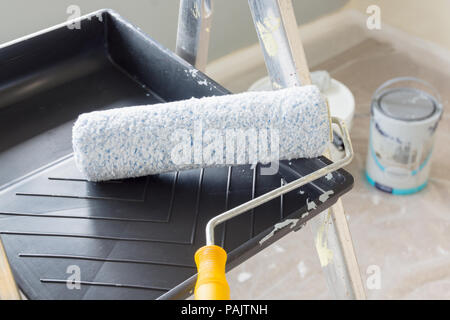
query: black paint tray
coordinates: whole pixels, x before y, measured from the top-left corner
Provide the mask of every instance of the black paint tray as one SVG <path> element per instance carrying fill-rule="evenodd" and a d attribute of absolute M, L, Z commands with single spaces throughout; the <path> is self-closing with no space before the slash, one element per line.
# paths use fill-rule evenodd
<path fill-rule="evenodd" d="M 205 244 L 205 225 L 211 217 L 318 169 L 330 162 L 324 158 L 281 162 L 279 173 L 271 176 L 260 175 L 261 166 L 241 166 L 177 172 L 132 179 L 99 183 L 87 182 L 76 169 L 71 154 L 71 128 L 77 116 L 88 111 L 133 105 L 148 104 L 214 95 L 223 95 L 229 92 L 168 50 L 164 48 L 112 11 L 104 10 L 81 18 L 79 29 L 71 29 L 67 23 L 18 40 L 0 47 L 0 233 L 18 284 L 26 296 L 33 299 L 129 299 L 184 298 L 190 295 L 196 278 L 194 258 L 195 250 Z M 274 236 L 260 244 L 260 240 L 273 230 L 275 224 L 287 218 L 302 218 L 296 228 L 332 204 L 353 185 L 353 178 L 344 169 L 260 206 L 219 226 L 216 232 L 216 243 L 223 246 L 229 254 L 227 269 L 232 268 L 293 230 L 289 226 L 275 232 Z M 319 196 L 331 190 L 335 193 L 324 202 L 319 201 Z M 80 280 L 80 288 L 69 288 L 67 281 Z"/>

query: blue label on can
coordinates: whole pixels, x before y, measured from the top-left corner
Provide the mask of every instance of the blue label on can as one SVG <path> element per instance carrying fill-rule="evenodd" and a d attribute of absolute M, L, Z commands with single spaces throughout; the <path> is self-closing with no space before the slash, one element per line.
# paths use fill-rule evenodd
<path fill-rule="evenodd" d="M 370 184 L 379 190 L 385 192 L 395 195 L 407 195 L 415 193 L 423 189 L 427 184 L 427 182 L 426 182 L 419 186 L 414 188 L 402 189 L 396 189 L 386 186 L 375 181 L 371 178 L 367 172 L 365 172 L 365 174 L 366 178 L 369 183 Z"/>

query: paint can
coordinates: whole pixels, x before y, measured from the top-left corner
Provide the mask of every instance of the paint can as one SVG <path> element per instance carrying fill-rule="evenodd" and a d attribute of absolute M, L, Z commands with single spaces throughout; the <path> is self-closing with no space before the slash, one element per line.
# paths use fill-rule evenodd
<path fill-rule="evenodd" d="M 371 108 L 370 133 L 366 166 L 366 177 L 370 184 L 383 191 L 394 194 L 401 195 L 414 193 L 422 189 L 426 186 L 430 169 L 435 134 L 443 109 L 440 97 L 436 90 L 428 83 L 420 79 L 407 77 L 393 79 L 386 82 L 377 89 L 372 99 Z"/>

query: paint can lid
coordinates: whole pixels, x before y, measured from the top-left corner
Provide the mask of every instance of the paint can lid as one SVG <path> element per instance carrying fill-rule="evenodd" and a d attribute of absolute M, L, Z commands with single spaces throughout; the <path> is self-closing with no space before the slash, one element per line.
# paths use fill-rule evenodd
<path fill-rule="evenodd" d="M 381 111 L 391 118 L 406 121 L 417 121 L 426 119 L 430 117 L 435 113 L 437 108 L 435 99 L 426 92 L 415 88 L 393 88 L 384 92 L 378 99 L 378 105 Z"/>

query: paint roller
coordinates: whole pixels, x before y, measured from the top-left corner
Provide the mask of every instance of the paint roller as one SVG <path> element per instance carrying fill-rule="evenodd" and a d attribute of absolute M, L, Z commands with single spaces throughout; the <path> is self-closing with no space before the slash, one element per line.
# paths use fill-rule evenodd
<path fill-rule="evenodd" d="M 153 105 L 129 107 L 88 113 L 80 115 L 73 128 L 73 146 L 76 165 L 89 181 L 97 181 L 135 177 L 188 169 L 259 163 L 268 163 L 273 161 L 317 157 L 323 153 L 331 137 L 331 127 L 327 103 L 316 86 L 302 86 L 267 92 L 249 92 L 238 94 L 187 100 Z M 298 182 L 294 182 L 268 193 L 264 199 L 257 198 L 211 220 L 207 227 L 207 245 L 199 249 L 194 256 L 198 271 L 198 276 L 195 291 L 195 299 L 229 299 L 229 289 L 225 275 L 225 267 L 227 255 L 224 249 L 213 244 L 213 232 L 215 224 L 237 215 L 246 210 L 249 205 L 254 207 L 275 197 L 281 192 L 301 186 Z M 327 168 L 322 168 L 315 174 L 305 177 L 303 184 L 317 177 Z M 257 138 L 242 144 L 236 143 L 239 137 L 251 138 L 252 134 Z M 229 136 L 236 138 L 229 143 Z M 269 148 L 270 152 L 262 151 Z"/>
<path fill-rule="evenodd" d="M 120 108 L 81 114 L 73 126 L 73 146 L 75 162 L 78 168 L 89 181 L 98 181 L 136 177 L 189 169 L 260 163 L 265 164 L 274 161 L 317 157 L 323 153 L 330 139 L 330 123 L 327 105 L 316 86 L 303 86 L 267 92 L 248 92 L 240 94 L 188 99 L 174 102 L 150 105 Z"/>

